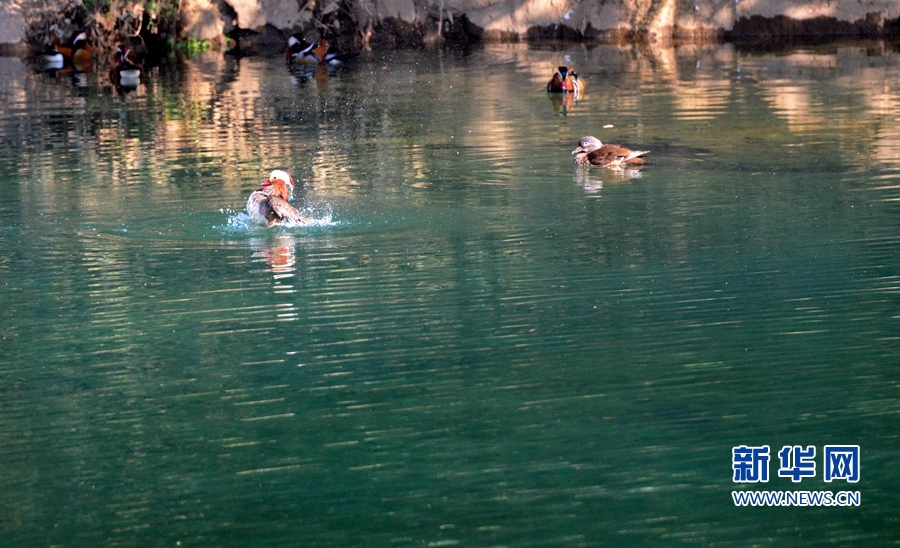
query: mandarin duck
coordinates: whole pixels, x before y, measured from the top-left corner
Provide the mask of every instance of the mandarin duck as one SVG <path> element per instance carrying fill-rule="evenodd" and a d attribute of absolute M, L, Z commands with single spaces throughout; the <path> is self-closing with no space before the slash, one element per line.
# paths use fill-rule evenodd
<path fill-rule="evenodd" d="M 54 40 L 54 46 L 57 51 L 62 54 L 67 61 L 71 63 L 75 70 L 85 72 L 90 70 L 93 66 L 94 61 L 93 50 L 87 40 L 87 34 L 84 32 L 79 32 L 72 37 L 67 46 L 60 45 L 58 40 Z"/>
<path fill-rule="evenodd" d="M 636 167 L 652 164 L 639 157 L 650 152 L 648 151 L 634 151 L 616 144 L 604 144 L 598 139 L 592 136 L 581 137 L 572 154 L 576 154 L 574 164 L 580 166 L 596 166 L 614 168 L 621 168 L 627 165 Z"/>
<path fill-rule="evenodd" d="M 65 63 L 66 59 L 60 49 L 59 39 L 56 39 L 53 44 L 41 52 L 44 68 L 47 70 L 57 70 L 62 69 Z"/>
<path fill-rule="evenodd" d="M 322 39 L 313 44 L 308 43 L 299 33 L 289 37 L 288 42 L 288 48 L 285 54 L 286 61 L 291 65 L 323 65 L 336 66 L 355 56 L 355 54 L 331 51 L 330 45 L 326 40 Z"/>
<path fill-rule="evenodd" d="M 110 78 L 114 85 L 124 88 L 135 88 L 141 81 L 143 73 L 143 67 L 134 60 L 131 49 L 126 45 L 122 44 L 117 47 L 114 66 L 110 70 Z"/>
<path fill-rule="evenodd" d="M 565 66 L 559 66 L 556 72 L 547 85 L 547 91 L 555 93 L 570 93 L 581 94 L 585 89 L 585 85 L 583 80 L 579 78 L 576 72 Z"/>
<path fill-rule="evenodd" d="M 268 178 L 261 183 L 260 189 L 252 192 L 247 201 L 246 210 L 253 222 L 269 226 L 301 224 L 309 224 L 313 220 L 302 214 L 299 210 L 289 203 L 292 197 L 295 182 L 287 172 L 280 170 L 273 170 Z"/>
<path fill-rule="evenodd" d="M 55 38 L 50 46 L 43 50 L 40 54 L 43 60 L 45 69 L 52 70 L 58 70 L 63 68 L 67 64 L 79 71 L 87 71 L 93 66 L 93 51 L 87 42 L 87 34 L 84 32 L 78 32 L 66 45 L 62 45 L 59 39 Z"/>

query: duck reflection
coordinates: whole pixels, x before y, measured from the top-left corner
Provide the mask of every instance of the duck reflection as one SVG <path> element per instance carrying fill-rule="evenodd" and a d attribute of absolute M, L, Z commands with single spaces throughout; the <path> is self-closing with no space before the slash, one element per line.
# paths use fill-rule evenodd
<path fill-rule="evenodd" d="M 291 80 L 294 85 L 303 85 L 314 81 L 320 87 L 324 88 L 328 86 L 330 77 L 329 68 L 325 65 L 310 66 L 296 65 L 289 65 L 288 69 L 291 75 Z"/>
<path fill-rule="evenodd" d="M 264 261 L 267 266 L 267 271 L 272 273 L 277 287 L 282 279 L 292 277 L 296 268 L 296 240 L 291 234 L 283 233 L 270 238 L 255 238 L 250 240 L 250 246 L 253 251 L 252 256 L 255 261 Z"/>
<path fill-rule="evenodd" d="M 573 182 L 584 189 L 586 194 L 598 196 L 604 185 L 604 180 L 608 183 L 620 182 L 643 177 L 643 173 L 638 169 L 624 169 L 624 168 L 605 170 L 601 172 L 588 166 L 576 166 L 573 177 Z M 598 177 L 602 174 L 603 178 Z"/>
<path fill-rule="evenodd" d="M 578 185 L 582 187 L 587 194 L 598 194 L 603 187 L 603 180 L 596 176 L 596 171 L 593 171 L 585 167 L 576 167 L 573 177 L 573 181 Z"/>
<path fill-rule="evenodd" d="M 91 72 L 78 71 L 74 70 L 72 66 L 67 64 L 63 66 L 59 67 L 42 59 L 38 70 L 54 80 L 58 83 L 69 81 L 74 88 L 86 88 L 89 84 L 88 76 Z"/>
<path fill-rule="evenodd" d="M 574 108 L 580 98 L 580 93 L 564 93 L 560 94 L 548 94 L 555 113 L 560 116 L 567 116 Z"/>
<path fill-rule="evenodd" d="M 296 289 L 293 281 L 297 262 L 295 253 L 296 242 L 291 234 L 280 234 L 271 238 L 255 238 L 250 240 L 250 246 L 253 251 L 252 255 L 254 262 L 265 262 L 267 271 L 273 275 L 273 292 L 277 295 L 289 295 L 295 293 Z M 276 321 L 284 322 L 295 321 L 299 319 L 299 311 L 293 297 L 287 297 L 283 300 L 279 298 L 274 310 Z"/>
<path fill-rule="evenodd" d="M 81 88 L 83 91 L 87 90 L 89 86 L 88 73 L 84 72 L 74 72 L 72 75 L 72 83 L 75 88 Z"/>

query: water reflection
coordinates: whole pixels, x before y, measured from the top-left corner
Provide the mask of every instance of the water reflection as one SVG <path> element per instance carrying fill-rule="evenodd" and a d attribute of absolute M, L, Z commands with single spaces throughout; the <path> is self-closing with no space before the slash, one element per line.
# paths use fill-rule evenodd
<path fill-rule="evenodd" d="M 304 85 L 308 83 L 314 83 L 318 86 L 324 88 L 328 86 L 331 74 L 337 73 L 339 69 L 335 68 L 330 69 L 324 65 L 319 65 L 311 67 L 299 65 L 291 65 L 287 68 L 291 76 L 291 81 L 296 85 Z"/>
<path fill-rule="evenodd" d="M 302 82 L 277 59 L 202 55 L 150 71 L 135 91 L 120 96 L 97 70 L 81 88 L 0 57 L 0 131 L 7 145 L 0 153 L 0 317 L 3 332 L 0 505 L 5 511 L 4 543 L 11 546 L 127 544 L 268 545 L 381 545 L 670 544 L 673 537 L 694 544 L 839 544 L 851 538 L 884 545 L 897 508 L 894 490 L 898 276 L 898 60 L 889 50 L 873 58 L 865 45 L 764 56 L 743 54 L 727 46 L 659 49 L 575 46 L 562 50 L 516 44 L 474 50 L 370 53 L 345 70 Z M 731 507 L 728 456 L 734 444 L 796 443 L 860 443 L 865 455 L 863 506 L 847 511 L 749 513 Z M 251 226 L 242 210 L 249 194 L 272 168 L 288 169 L 298 183 L 297 202 L 321 223 L 291 230 Z M 651 152 L 644 170 L 573 169 L 571 151 L 579 136 L 590 135 Z M 547 105 L 546 80 L 559 64 L 575 66 L 591 88 L 576 104 Z"/>
<path fill-rule="evenodd" d="M 641 178 L 644 176 L 641 169 L 623 168 L 603 168 L 580 166 L 575 166 L 573 180 L 578 185 L 583 188 L 586 194 L 598 197 L 604 186 L 604 180 L 608 184 L 613 184 Z"/>
<path fill-rule="evenodd" d="M 287 78 L 264 77 L 275 60 L 243 59 L 206 55 L 179 63 L 177 72 L 157 70 L 136 88 L 116 90 L 136 99 L 120 111 L 122 116 L 135 118 L 131 131 L 152 132 L 154 145 L 174 154 L 191 149 L 212 168 L 226 155 L 234 160 L 219 166 L 225 191 L 242 184 L 240 166 L 256 163 L 263 172 L 265 168 L 255 158 L 289 159 L 293 168 L 313 166 L 315 182 L 341 188 L 355 187 L 359 179 L 351 148 L 328 129 L 350 125 L 363 140 L 386 139 L 449 142 L 489 151 L 494 158 L 516 158 L 516 151 L 503 144 L 515 142 L 517 132 L 542 120 L 540 112 L 528 111 L 535 94 L 497 94 L 476 92 L 480 97 L 464 115 L 448 118 L 438 106 L 460 98 L 457 89 L 504 89 L 530 87 L 517 81 L 517 73 L 524 74 L 534 90 L 542 89 L 558 62 L 571 62 L 594 89 L 590 97 L 577 98 L 569 94 L 546 94 L 557 115 L 603 124 L 613 122 L 624 131 L 605 140 L 640 141 L 646 135 L 684 143 L 685 132 L 702 130 L 691 142 L 715 150 L 733 149 L 747 138 L 747 117 L 771 118 L 773 131 L 782 125 L 781 140 L 815 134 L 821 139 L 840 140 L 844 134 L 860 141 L 860 150 L 846 150 L 846 162 L 859 161 L 861 153 L 886 166 L 896 165 L 898 130 L 878 121 L 896 114 L 899 92 L 890 85 L 893 68 L 889 53 L 873 69 L 865 47 L 849 47 L 830 52 L 797 53 L 782 57 L 741 56 L 728 46 L 657 49 L 646 48 L 622 49 L 608 46 L 558 53 L 511 46 L 496 46 L 481 52 L 478 62 L 488 67 L 474 79 L 467 73 L 441 72 L 439 59 L 412 61 L 399 53 L 332 74 L 323 70 L 286 72 Z M 184 167 L 163 162 L 151 166 L 160 182 L 182 178 Z M 435 121 L 421 126 L 396 127 L 392 120 L 418 112 Z M 106 77 L 82 73 L 72 87 L 103 87 Z M 429 170 L 411 156 L 402 172 L 425 175 Z M 282 127 L 292 126 L 291 142 L 283 141 L 267 119 Z M 39 96 L 47 94 L 38 81 L 24 82 Z M 683 124 L 665 127 L 657 122 L 668 115 Z M 879 125 L 875 132 L 860 133 L 861 122 Z M 296 145 L 306 148 L 306 158 L 295 156 Z M 87 111 L 96 118 L 96 110 L 101 104 L 94 101 Z M 169 86 L 178 82 L 179 96 L 171 96 Z M 552 139 L 564 126 L 543 135 Z M 839 99 L 825 101 L 825 92 Z M 595 133 L 596 123 L 584 133 Z M 462 78 L 454 89 L 452 80 Z"/>
<path fill-rule="evenodd" d="M 569 93 L 548 93 L 551 102 L 555 113 L 561 116 L 567 116 L 572 111 L 577 104 L 581 94 Z"/>
<path fill-rule="evenodd" d="M 254 238 L 250 240 L 250 247 L 254 251 L 253 256 L 255 260 L 263 260 L 268 267 L 276 283 L 283 279 L 292 277 L 296 267 L 296 260 L 295 251 L 296 241 L 292 235 L 282 233 L 271 238 Z"/>
<path fill-rule="evenodd" d="M 598 171 L 588 167 L 575 167 L 573 181 L 584 189 L 587 194 L 592 195 L 599 195 L 599 193 L 603 187 L 603 180 L 599 176 Z"/>

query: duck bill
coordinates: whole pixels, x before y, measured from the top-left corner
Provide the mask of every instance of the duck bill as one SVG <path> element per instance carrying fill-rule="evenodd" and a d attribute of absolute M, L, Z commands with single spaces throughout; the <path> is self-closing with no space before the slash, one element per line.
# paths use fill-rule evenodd
<path fill-rule="evenodd" d="M 571 154 L 575 154 L 581 152 L 582 152 L 585 150 L 580 146 L 579 146 L 571 152 L 573 153 Z"/>

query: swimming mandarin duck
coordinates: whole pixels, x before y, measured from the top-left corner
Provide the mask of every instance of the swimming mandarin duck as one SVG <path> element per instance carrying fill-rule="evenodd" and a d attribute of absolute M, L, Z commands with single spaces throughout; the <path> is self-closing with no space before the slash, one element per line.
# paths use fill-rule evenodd
<path fill-rule="evenodd" d="M 62 69 L 66 59 L 60 49 L 57 39 L 53 44 L 44 50 L 41 54 L 44 64 L 44 68 L 48 70 L 55 70 Z"/>
<path fill-rule="evenodd" d="M 125 87 L 135 87 L 140 83 L 143 72 L 143 67 L 134 60 L 131 49 L 125 45 L 119 45 L 116 50 L 114 66 L 110 69 L 110 78 L 114 85 Z"/>
<path fill-rule="evenodd" d="M 93 51 L 87 40 L 87 34 L 84 32 L 78 32 L 70 41 L 68 46 L 57 46 L 57 48 L 71 63 L 76 70 L 82 71 L 86 71 L 92 68 L 94 60 L 93 55 Z"/>
<path fill-rule="evenodd" d="M 249 195 L 246 207 L 246 211 L 255 223 L 262 224 L 269 226 L 299 224 L 308 224 L 313 220 L 302 214 L 299 210 L 289 203 L 292 197 L 295 182 L 287 172 L 280 170 L 275 170 L 270 173 L 269 178 L 263 181 L 260 188 Z"/>
<path fill-rule="evenodd" d="M 69 41 L 67 45 L 63 46 L 58 38 L 53 40 L 51 46 L 44 50 L 41 54 L 45 64 L 45 68 L 52 69 L 61 69 L 66 63 L 71 64 L 74 69 L 78 71 L 89 71 L 93 65 L 93 50 L 87 42 L 87 34 L 84 32 L 79 32 Z"/>
<path fill-rule="evenodd" d="M 292 65 L 319 65 L 321 64 L 335 66 L 354 56 L 353 54 L 330 51 L 330 44 L 323 38 L 314 44 L 307 43 L 300 34 L 294 34 L 288 40 L 288 48 L 285 54 L 286 61 Z"/>
<path fill-rule="evenodd" d="M 598 139 L 592 136 L 587 136 L 580 139 L 577 147 L 571 152 L 575 155 L 574 164 L 580 166 L 596 166 L 614 168 L 621 168 L 627 165 L 634 167 L 648 165 L 653 165 L 639 157 L 650 152 L 648 151 L 634 151 L 616 144 L 604 144 Z"/>
<path fill-rule="evenodd" d="M 547 91 L 557 93 L 572 93 L 579 94 L 583 92 L 585 88 L 584 80 L 580 79 L 576 72 L 565 66 L 560 66 L 550 81 L 547 86 Z"/>

